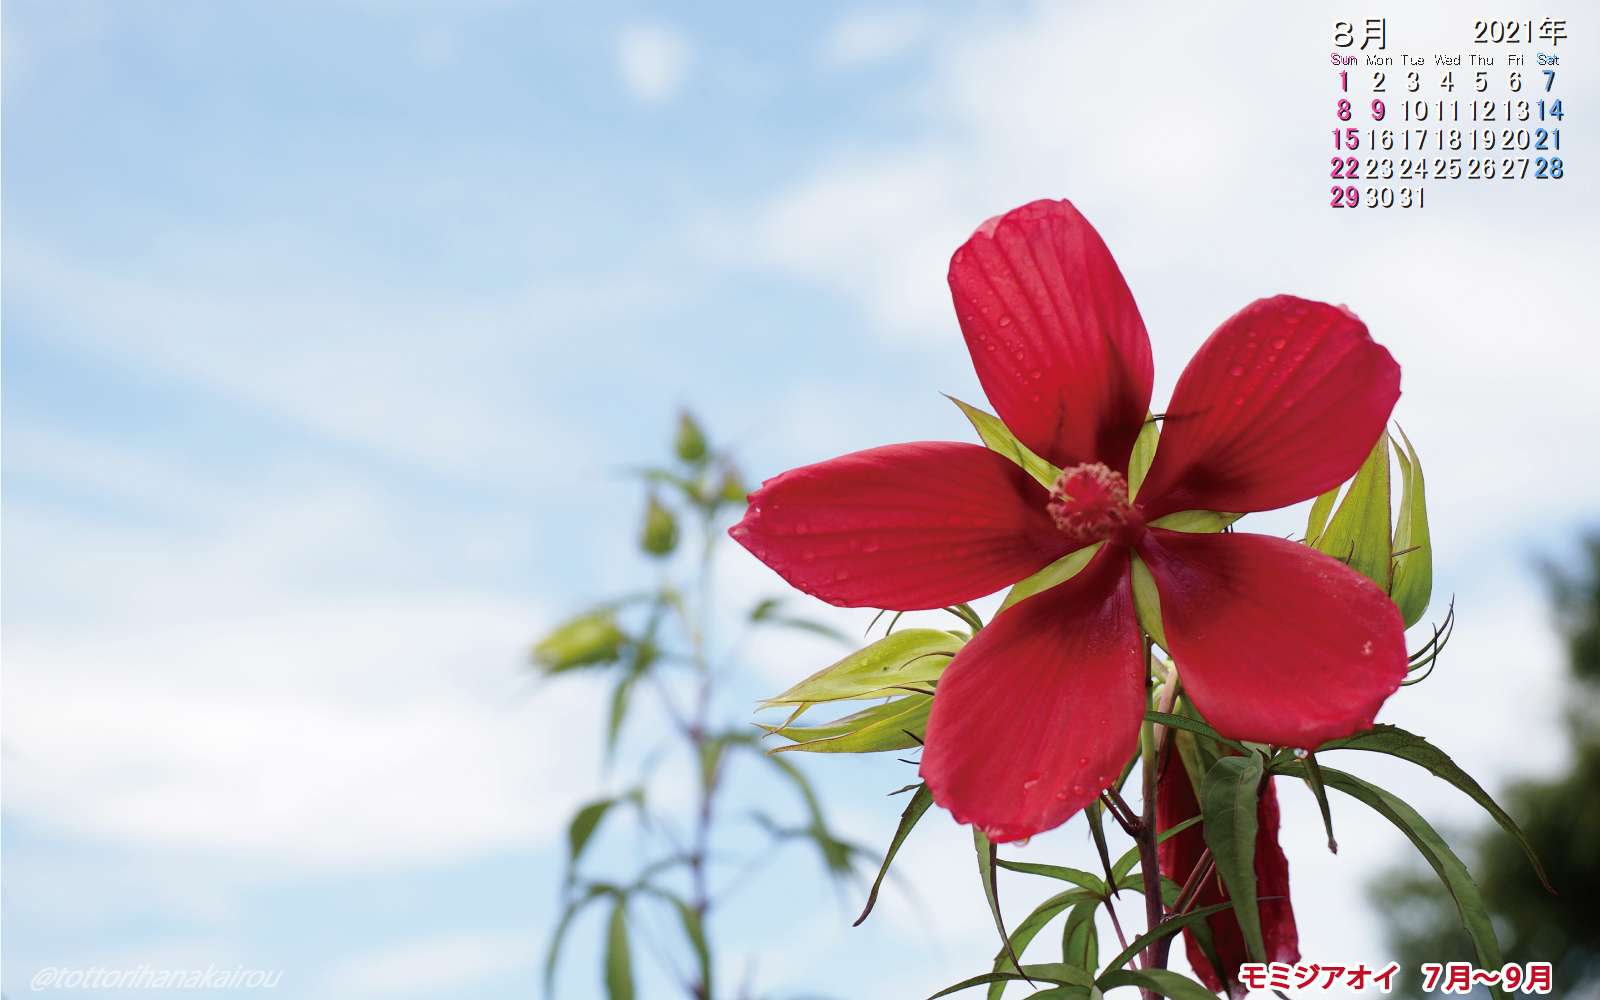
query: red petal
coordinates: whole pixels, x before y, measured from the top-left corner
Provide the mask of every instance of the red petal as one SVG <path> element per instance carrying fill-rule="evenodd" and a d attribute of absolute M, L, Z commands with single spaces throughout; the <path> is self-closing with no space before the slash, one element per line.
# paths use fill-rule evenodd
<path fill-rule="evenodd" d="M 1067 552 L 1069 542 L 1054 528 L 1046 509 L 1049 494 L 1011 461 L 981 446 L 959 443 L 923 442 L 874 448 L 783 473 L 753 492 L 745 518 L 729 530 L 733 538 L 800 590 L 840 606 L 915 610 L 941 607 L 990 594 L 1038 570 Z"/>
<path fill-rule="evenodd" d="M 1372 341 L 1364 324 L 1346 309 L 1286 296 L 1256 301 L 1222 324 L 1202 346 L 1180 377 L 1164 419 L 1157 455 L 1139 494 L 1147 518 L 1187 509 L 1243 512 L 1275 509 L 1315 496 L 1351 477 L 1379 438 L 1399 394 L 1400 369 L 1386 350 Z"/>
<path fill-rule="evenodd" d="M 1278 840 L 1280 818 L 1274 780 L 1270 778 L 1258 805 L 1258 827 L 1254 863 L 1263 937 L 1268 961 L 1292 964 L 1299 961 L 1297 931 L 1289 895 L 1288 864 Z M 1189 963 L 1207 987 L 1219 993 L 1226 988 L 1234 996 L 1245 995 L 1237 974 L 1241 965 L 1250 960 L 1238 923 L 1230 910 L 1206 918 L 1220 968 L 1214 967 L 1192 932 L 1184 932 Z M 1201 813 L 1188 773 L 1175 753 L 1168 757 L 1157 787 L 1157 828 L 1161 831 Z M 1186 884 L 1206 848 L 1202 826 L 1193 826 L 1157 846 L 1161 872 L 1181 885 Z M 1229 897 L 1213 874 L 1196 896 L 1196 909 L 1227 901 Z"/>
<path fill-rule="evenodd" d="M 1406 676 L 1407 658 L 1400 612 L 1374 582 L 1329 556 L 1298 543 L 1264 535 L 1183 533 L 1151 528 L 1138 548 L 1158 587 L 1163 626 L 1186 692 L 1217 731 L 1236 739 L 1307 748 L 1370 727 L 1378 709 Z"/>
<path fill-rule="evenodd" d="M 1108 545 L 1079 575 L 1004 612 L 962 649 L 938 682 L 920 771 L 936 802 L 950 811 L 957 822 L 975 824 L 996 842 L 1016 841 L 1062 824 L 1112 783 L 1135 750 L 1145 704 L 1143 647 L 1135 618 L 1126 550 Z"/>
<path fill-rule="evenodd" d="M 1109 251 L 1095 230 L 1068 201 L 1036 201 L 987 222 L 953 255 L 948 276 L 956 311 L 983 389 L 999 416 L 1024 444 L 1060 467 L 1099 461 L 1125 474 L 1132 445 L 1147 415 L 1153 373 L 1149 340 L 1135 302 Z"/>

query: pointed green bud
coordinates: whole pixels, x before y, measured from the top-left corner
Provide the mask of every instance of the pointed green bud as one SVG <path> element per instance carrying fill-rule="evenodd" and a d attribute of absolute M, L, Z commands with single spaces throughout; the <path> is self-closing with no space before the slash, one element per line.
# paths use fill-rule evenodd
<path fill-rule="evenodd" d="M 721 501 L 729 503 L 746 503 L 749 491 L 735 468 L 729 466 L 724 472 L 719 494 Z"/>
<path fill-rule="evenodd" d="M 676 519 L 670 509 L 661 504 L 653 494 L 649 499 L 644 521 L 641 539 L 641 547 L 648 553 L 658 556 L 666 556 L 675 549 L 678 539 L 678 529 Z"/>
<path fill-rule="evenodd" d="M 546 673 L 554 674 L 579 667 L 613 662 L 618 659 L 627 640 L 617 623 L 612 612 L 604 610 L 585 613 L 563 623 L 535 646 L 533 654 L 534 663 Z"/>
<path fill-rule="evenodd" d="M 685 410 L 680 412 L 674 446 L 677 456 L 685 462 L 698 463 L 706 457 L 708 449 L 707 440 L 701 428 L 689 412 Z"/>

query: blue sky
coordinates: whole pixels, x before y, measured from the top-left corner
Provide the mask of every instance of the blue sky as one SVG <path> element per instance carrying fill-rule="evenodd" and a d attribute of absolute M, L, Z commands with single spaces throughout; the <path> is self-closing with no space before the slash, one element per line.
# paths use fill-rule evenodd
<path fill-rule="evenodd" d="M 1530 560 L 1562 549 L 1600 501 L 1587 281 L 1599 218 L 1593 184 L 1436 187 L 1424 214 L 1332 213 L 1325 196 L 1328 15 L 1259 2 L 1218 14 L 1159 4 L 1138 20 L 1113 3 L 965 6 L 433 4 L 15 3 L 4 8 L 4 989 L 17 993 L 40 966 L 237 964 L 286 970 L 280 993 L 297 997 L 528 996 L 555 899 L 564 815 L 608 780 L 595 749 L 601 693 L 576 683 L 533 689 L 519 663 L 527 642 L 584 601 L 628 586 L 639 495 L 618 470 L 656 455 L 681 404 L 737 448 L 751 478 L 882 441 L 970 436 L 938 390 L 980 400 L 942 286 L 947 255 L 983 218 L 1037 196 L 1070 196 L 1101 229 L 1131 283 L 1155 340 L 1158 400 L 1210 328 L 1253 297 L 1285 291 L 1351 304 L 1406 368 L 1399 419 L 1428 464 L 1442 590 L 1458 594 L 1463 628 L 1436 679 L 1395 699 L 1384 718 L 1424 728 L 1490 784 L 1560 764 L 1553 732 L 1562 688 Z M 906 855 L 923 905 L 894 900 L 861 931 L 806 859 L 750 887 L 726 924 L 732 948 L 758 959 L 764 983 L 849 997 L 919 995 L 980 968 L 993 952 L 961 833 L 921 830 Z M 1303 944 L 1334 959 L 1382 958 L 1382 943 L 1359 909 L 1361 878 L 1402 844 L 1349 806 L 1340 858 L 1320 854 L 1305 795 L 1285 795 L 1297 884 L 1326 895 L 1322 914 L 1302 914 Z M 887 761 L 823 761 L 812 767 L 850 834 L 877 846 L 892 830 L 904 768 Z M 757 645 L 729 706 L 784 688 L 828 658 L 824 646 Z M 1443 4 L 1391 17 L 1391 43 L 1463 47 L 1467 28 Z M 733 552 L 718 571 L 731 608 L 783 589 L 763 568 Z M 582 931 L 559 996 L 597 996 L 591 927 Z M 1414 775 L 1393 771 L 1398 785 L 1447 825 L 1471 811 Z M 1568 98 L 1593 105 L 1583 22 L 1573 21 Z M 1076 823 L 1031 845 L 1033 857 L 1088 863 Z M 1569 163 L 1591 162 L 1595 143 L 1579 122 L 1567 137 Z M 1511 2 L 1507 16 L 1564 13 Z"/>

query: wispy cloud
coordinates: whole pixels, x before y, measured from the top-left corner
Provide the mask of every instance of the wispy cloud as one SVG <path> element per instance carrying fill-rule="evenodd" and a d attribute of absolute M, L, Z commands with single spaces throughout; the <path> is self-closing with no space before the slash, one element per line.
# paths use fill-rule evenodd
<path fill-rule="evenodd" d="M 663 104 L 674 98 L 684 84 L 693 59 L 693 49 L 687 37 L 676 29 L 658 24 L 632 23 L 624 26 L 618 39 L 617 52 L 618 67 L 624 87 L 635 99 L 646 104 Z"/>

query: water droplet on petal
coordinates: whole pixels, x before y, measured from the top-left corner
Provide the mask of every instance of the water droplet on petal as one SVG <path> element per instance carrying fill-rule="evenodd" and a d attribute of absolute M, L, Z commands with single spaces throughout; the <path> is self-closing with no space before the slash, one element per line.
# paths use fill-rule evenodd
<path fill-rule="evenodd" d="M 1003 328 L 1009 326 L 1012 321 L 1010 315 L 1002 315 L 998 321 L 998 325 Z"/>
<path fill-rule="evenodd" d="M 1287 344 L 1287 338 L 1281 337 L 1277 337 L 1271 343 L 1271 345 L 1274 350 L 1281 350 L 1285 348 Z"/>
<path fill-rule="evenodd" d="M 1245 370 L 1242 365 L 1235 365 L 1230 368 L 1230 375 L 1237 377 L 1243 375 Z"/>

